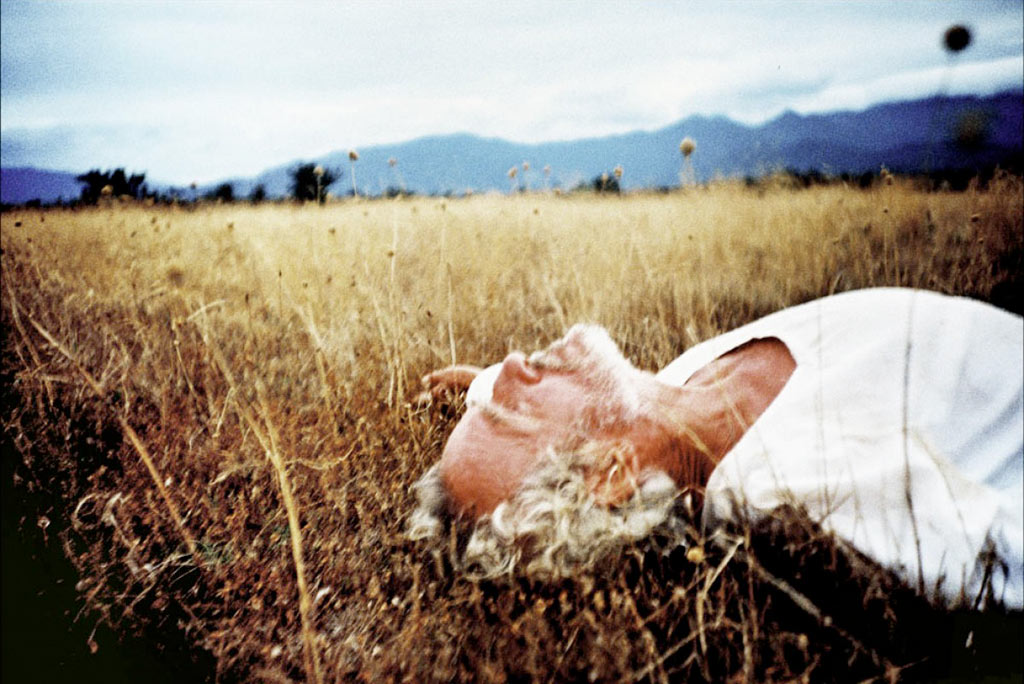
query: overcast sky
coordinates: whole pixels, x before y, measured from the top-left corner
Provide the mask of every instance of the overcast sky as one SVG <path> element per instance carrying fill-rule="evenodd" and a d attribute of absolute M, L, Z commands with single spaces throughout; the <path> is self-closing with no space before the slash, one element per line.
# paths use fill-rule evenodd
<path fill-rule="evenodd" d="M 453 132 L 467 132 L 525 142 L 578 138 L 662 127 L 691 114 L 722 114 L 747 123 L 759 123 L 789 108 L 802 113 L 866 107 L 875 102 L 947 92 L 985 94 L 1021 86 L 1024 78 L 1024 5 L 1021 1 L 761 2 L 496 2 L 443 0 L 342 2 L 246 1 L 31 2 L 2 0 L 2 15 L 2 163 L 72 170 L 119 166 L 146 172 L 151 180 L 184 183 L 255 174 L 267 167 L 336 150 Z M 954 59 L 942 47 L 943 32 L 955 22 L 970 26 L 975 42 Z"/>

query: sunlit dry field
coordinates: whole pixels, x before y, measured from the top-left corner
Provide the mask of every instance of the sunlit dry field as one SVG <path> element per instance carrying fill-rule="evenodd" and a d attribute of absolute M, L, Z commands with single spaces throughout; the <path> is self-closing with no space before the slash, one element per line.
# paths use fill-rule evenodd
<path fill-rule="evenodd" d="M 795 190 L 780 183 L 751 188 L 729 182 L 662 195 L 534 195 L 351 201 L 327 205 L 117 206 L 76 211 L 12 211 L 2 214 L 3 425 L 29 524 L 46 515 L 50 544 L 61 544 L 79 572 L 78 589 L 87 613 L 140 638 L 181 642 L 214 655 L 219 681 L 847 681 L 877 678 L 916 681 L 953 668 L 970 672 L 1003 645 L 999 629 L 982 631 L 964 648 L 965 625 L 981 617 L 935 610 L 861 559 L 847 557 L 796 515 L 769 529 L 738 530 L 735 544 L 696 555 L 651 544 L 624 550 L 599 570 L 555 583 L 473 581 L 452 570 L 448 551 L 418 546 L 402 536 L 413 481 L 437 459 L 460 406 L 420 406 L 414 400 L 422 373 L 454 362 L 483 364 L 549 344 L 576 321 L 600 322 L 638 367 L 657 370 L 691 345 L 778 309 L 841 290 L 892 285 L 927 288 L 1017 307 L 1024 262 L 1021 178 L 1004 175 L 964 193 L 924 192 L 903 181 L 863 190 L 837 185 Z"/>

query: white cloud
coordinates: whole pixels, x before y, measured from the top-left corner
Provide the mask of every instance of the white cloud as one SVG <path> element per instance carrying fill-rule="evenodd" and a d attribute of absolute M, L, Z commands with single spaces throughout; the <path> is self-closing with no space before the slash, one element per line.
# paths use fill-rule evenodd
<path fill-rule="evenodd" d="M 813 94 L 797 99 L 792 103 L 791 108 L 802 113 L 814 112 L 829 109 L 861 109 L 880 101 L 924 97 L 940 93 L 951 94 L 990 94 L 1001 90 L 1021 87 L 1021 75 L 1024 71 L 1024 56 L 987 61 L 925 68 L 883 75 L 854 82 L 838 83 Z"/>

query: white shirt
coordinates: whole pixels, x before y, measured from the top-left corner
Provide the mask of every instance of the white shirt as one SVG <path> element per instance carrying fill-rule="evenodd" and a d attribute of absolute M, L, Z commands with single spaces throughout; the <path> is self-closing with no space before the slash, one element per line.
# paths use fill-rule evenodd
<path fill-rule="evenodd" d="M 658 380 L 678 387 L 711 361 L 753 339 L 775 337 L 787 345 L 797 367 L 779 394 L 717 466 L 706 485 L 705 523 L 742 517 L 762 517 L 785 503 L 804 509 L 821 526 L 931 596 L 972 606 L 983 585 L 984 569 L 978 558 L 991 549 L 1007 566 L 990 577 L 995 596 L 1014 608 L 1024 607 L 1024 318 L 976 301 L 917 290 L 886 288 L 843 293 L 786 309 L 692 347 L 656 375 Z M 467 402 L 487 401 L 501 364 L 487 369 L 470 385 Z"/>
<path fill-rule="evenodd" d="M 754 338 L 776 337 L 787 345 L 797 367 L 780 393 L 718 465 L 707 483 L 705 521 L 710 524 L 739 515 L 761 516 L 784 504 L 801 506 L 822 526 L 917 587 L 920 581 L 927 595 L 972 604 L 982 587 L 984 568 L 976 561 L 990 541 L 1008 571 L 991 577 L 995 596 L 1019 609 L 1024 603 L 1024 319 L 977 301 L 906 289 L 871 289 L 836 295 L 786 309 L 691 348 L 657 375 L 659 380 L 678 386 L 710 361 Z"/>

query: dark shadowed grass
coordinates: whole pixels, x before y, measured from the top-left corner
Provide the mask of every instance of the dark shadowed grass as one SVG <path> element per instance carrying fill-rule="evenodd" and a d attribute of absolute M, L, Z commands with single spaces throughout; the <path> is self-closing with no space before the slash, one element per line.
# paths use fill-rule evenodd
<path fill-rule="evenodd" d="M 471 581 L 453 572 L 445 555 L 403 538 L 404 517 L 412 510 L 411 484 L 437 459 L 459 407 L 417 408 L 410 403 L 419 375 L 438 365 L 499 360 L 510 348 L 538 349 L 579 319 L 603 323 L 639 367 L 658 368 L 700 340 L 786 306 L 838 291 L 876 285 L 909 285 L 976 297 L 1019 310 L 1022 260 L 1021 180 L 1004 174 L 982 191 L 926 194 L 898 184 L 864 192 L 836 187 L 754 193 L 726 184 L 677 196 L 600 199 L 526 197 L 351 203 L 322 209 L 224 207 L 187 213 L 139 208 L 78 212 L 3 214 L 3 422 L 29 532 L 41 514 L 51 522 L 45 534 L 75 565 L 83 614 L 149 640 L 181 641 L 213 657 L 219 681 L 861 681 L 931 681 L 939 676 L 1020 673 L 1020 616 L 936 609 L 861 557 L 845 552 L 797 513 L 780 514 L 771 524 L 734 530 L 723 544 L 703 543 L 704 558 L 648 540 L 592 572 L 555 583 Z"/>

